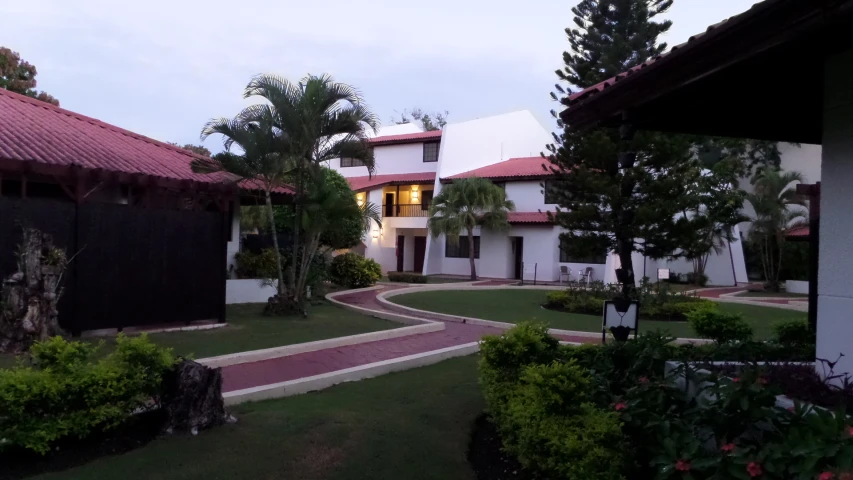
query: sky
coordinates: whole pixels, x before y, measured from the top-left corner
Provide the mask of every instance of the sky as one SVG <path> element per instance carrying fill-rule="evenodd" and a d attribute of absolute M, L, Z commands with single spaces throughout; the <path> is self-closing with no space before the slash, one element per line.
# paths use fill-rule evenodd
<path fill-rule="evenodd" d="M 549 111 L 559 106 L 549 98 L 568 43 L 563 30 L 571 24 L 573 0 L 431 0 L 427 3 L 396 0 L 326 1 L 267 0 L 239 1 L 153 0 L 134 2 L 90 0 L 0 0 L 0 46 L 9 47 L 38 68 L 38 88 L 60 99 L 62 107 L 162 141 L 198 144 L 201 127 L 212 117 L 230 117 L 254 101 L 242 99 L 242 90 L 254 74 L 274 73 L 295 81 L 307 74 L 329 73 L 337 80 L 357 87 L 383 124 L 392 124 L 392 117 L 411 107 L 450 112 L 451 123 L 524 109 L 531 111 L 547 130 L 556 128 Z M 677 0 L 665 17 L 673 21 L 673 28 L 661 39 L 671 45 L 679 44 L 713 24 L 747 9 L 758 0 Z M 222 150 L 218 139 L 210 138 L 203 144 L 214 151 Z"/>

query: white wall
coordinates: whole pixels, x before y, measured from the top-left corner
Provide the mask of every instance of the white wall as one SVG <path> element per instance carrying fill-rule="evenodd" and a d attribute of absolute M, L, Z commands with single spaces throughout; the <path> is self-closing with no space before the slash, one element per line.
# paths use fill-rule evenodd
<path fill-rule="evenodd" d="M 850 204 L 851 193 L 850 189 L 853 184 L 853 90 L 853 49 L 827 59 L 825 71 L 822 168 L 822 197 L 821 202 L 817 337 L 817 357 L 834 361 L 841 353 L 845 355 L 836 366 L 835 374 L 853 373 L 853 322 L 850 317 L 853 310 L 853 284 L 850 280 L 850 273 L 853 269 L 853 243 L 850 236 L 853 231 L 853 209 Z"/>
<path fill-rule="evenodd" d="M 268 285 L 262 285 L 259 280 L 253 279 L 231 279 L 226 281 L 226 304 L 255 303 L 266 303 L 270 297 L 276 294 L 276 287 Z"/>
<path fill-rule="evenodd" d="M 423 143 L 406 144 L 381 146 L 374 147 L 374 154 L 376 166 L 375 174 L 380 175 L 406 173 L 437 172 L 438 162 L 423 162 Z M 334 159 L 329 162 L 329 166 L 345 177 L 351 177 L 368 176 L 367 167 L 340 167 L 340 159 Z"/>
<path fill-rule="evenodd" d="M 507 182 L 505 187 L 508 199 L 513 201 L 516 207 L 516 211 L 521 212 L 552 211 L 556 211 L 557 204 L 545 204 L 543 188 L 540 181 L 536 181 L 517 181 Z"/>

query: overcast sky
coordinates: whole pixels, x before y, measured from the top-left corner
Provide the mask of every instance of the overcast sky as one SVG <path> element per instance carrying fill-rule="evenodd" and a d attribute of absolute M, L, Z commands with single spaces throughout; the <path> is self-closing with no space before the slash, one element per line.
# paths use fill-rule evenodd
<path fill-rule="evenodd" d="M 38 87 L 59 98 L 63 107 L 166 142 L 197 143 L 200 129 L 210 117 L 231 116 L 248 103 L 240 97 L 244 86 L 254 73 L 276 73 L 296 81 L 307 73 L 328 73 L 359 88 L 382 122 L 388 124 L 395 113 L 416 105 L 429 110 L 449 110 L 451 123 L 522 109 L 531 110 L 547 129 L 555 127 L 548 110 L 556 107 L 549 97 L 567 43 L 563 29 L 571 24 L 572 0 L 432 0 L 425 2 L 393 0 L 331 1 L 280 0 L 228 1 L 148 0 L 140 2 L 85 0 L 0 0 L 0 46 L 7 46 L 38 67 Z M 748 9 L 757 0 L 677 0 L 667 16 L 675 23 L 664 40 L 673 46 L 719 21 Z M 221 150 L 217 141 L 209 138 L 205 144 L 214 151 Z"/>

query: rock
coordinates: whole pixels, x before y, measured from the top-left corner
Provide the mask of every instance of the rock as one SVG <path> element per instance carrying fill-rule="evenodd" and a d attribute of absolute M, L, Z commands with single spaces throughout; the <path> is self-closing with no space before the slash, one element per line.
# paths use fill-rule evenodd
<path fill-rule="evenodd" d="M 162 407 L 167 415 L 166 430 L 189 432 L 197 434 L 198 430 L 224 424 L 227 417 L 222 396 L 222 381 L 221 370 L 217 368 L 213 369 L 188 359 L 182 359 L 165 380 L 165 392 L 161 400 Z"/>

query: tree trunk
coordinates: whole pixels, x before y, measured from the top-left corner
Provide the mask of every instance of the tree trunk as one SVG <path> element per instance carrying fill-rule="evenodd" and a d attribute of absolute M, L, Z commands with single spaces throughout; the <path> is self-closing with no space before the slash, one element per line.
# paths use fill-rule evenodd
<path fill-rule="evenodd" d="M 636 288 L 632 260 L 632 241 L 620 240 L 617 244 L 617 254 L 620 260 L 620 268 L 615 270 L 618 282 L 622 285 L 622 293 L 625 298 L 630 298 Z"/>
<path fill-rule="evenodd" d="M 165 392 L 162 398 L 162 407 L 168 416 L 165 430 L 191 432 L 195 434 L 198 430 L 223 424 L 227 417 L 222 396 L 222 377 L 220 368 L 212 369 L 189 359 L 182 359 L 175 367 L 165 380 Z"/>
<path fill-rule="evenodd" d="M 477 277 L 475 261 L 475 255 L 474 242 L 473 227 L 469 227 L 467 232 L 469 247 L 469 259 L 471 271 L 471 280 L 477 280 Z"/>
<path fill-rule="evenodd" d="M 284 288 L 284 279 L 282 267 L 282 259 L 279 247 L 278 239 L 274 215 L 269 188 L 268 187 L 265 193 L 266 201 L 266 205 L 270 222 L 270 226 L 277 264 L 277 273 L 278 279 L 277 292 L 279 296 L 283 296 Z"/>
<path fill-rule="evenodd" d="M 65 252 L 55 247 L 51 237 L 35 229 L 24 229 L 21 246 L 19 244 L 18 272 L 4 279 L 0 291 L 0 353 L 15 352 L 26 352 L 34 343 L 62 333 L 58 323 L 58 313 L 57 306 L 62 292 L 61 279 L 67 263 Z"/>
<path fill-rule="evenodd" d="M 301 212 L 300 204 L 301 205 L 303 189 L 302 180 L 302 172 L 301 165 L 297 165 L 296 170 L 296 194 L 294 198 L 294 216 L 292 238 L 292 252 L 290 266 L 288 274 L 288 287 L 290 290 L 290 295 L 291 301 L 295 304 L 299 304 L 301 298 L 302 292 L 298 291 L 296 287 L 297 271 L 296 273 L 299 248 L 299 241 L 301 225 L 301 220 L 300 216 Z"/>

